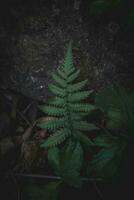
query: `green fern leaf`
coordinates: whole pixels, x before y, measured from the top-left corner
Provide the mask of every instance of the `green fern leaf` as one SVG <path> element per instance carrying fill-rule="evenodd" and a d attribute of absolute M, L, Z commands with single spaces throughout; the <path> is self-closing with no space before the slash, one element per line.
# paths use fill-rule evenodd
<path fill-rule="evenodd" d="M 64 118 L 59 118 L 61 119 L 58 118 L 56 119 L 55 119 L 47 121 L 44 123 L 39 124 L 38 126 L 43 129 L 47 129 L 51 131 L 53 131 L 60 128 L 64 128 L 66 124 L 66 122 Z"/>
<path fill-rule="evenodd" d="M 78 83 L 72 84 L 68 86 L 68 91 L 72 93 L 74 92 L 78 92 L 76 91 L 80 90 L 86 85 L 87 81 L 88 80 L 83 80 L 85 81 L 82 81 Z"/>
<path fill-rule="evenodd" d="M 65 109 L 63 108 L 58 108 L 51 105 L 43 105 L 38 107 L 44 112 L 51 116 L 64 116 L 65 114 Z"/>
<path fill-rule="evenodd" d="M 92 104 L 88 104 L 84 103 L 86 104 L 82 103 L 84 104 L 80 103 L 76 103 L 78 104 L 69 104 L 70 109 L 73 111 L 80 112 L 78 111 L 84 112 L 88 112 L 88 113 L 94 110 L 95 110 L 95 106 L 91 105 Z"/>
<path fill-rule="evenodd" d="M 67 49 L 66 56 L 65 55 L 64 63 L 63 67 L 66 74 L 68 75 L 69 70 L 72 69 L 73 65 L 73 61 L 72 50 L 72 46 L 71 42 L 70 42 Z"/>
<path fill-rule="evenodd" d="M 64 107 L 65 106 L 66 100 L 63 98 L 59 97 L 55 97 L 55 98 L 51 100 L 48 102 L 50 106 L 51 105 L 55 106 Z"/>
<path fill-rule="evenodd" d="M 57 83 L 63 88 L 65 88 L 67 84 L 65 80 L 55 73 L 52 75 L 53 78 L 56 82 Z"/>
<path fill-rule="evenodd" d="M 67 129 L 61 129 L 57 131 L 53 134 L 51 135 L 50 136 L 47 140 L 47 141 L 42 144 L 41 147 L 50 148 L 50 147 L 54 147 L 58 145 L 64 141 L 70 134 L 69 130 Z"/>
<path fill-rule="evenodd" d="M 80 70 L 78 70 L 72 74 L 68 77 L 67 82 L 68 83 L 72 82 L 79 76 Z"/>
<path fill-rule="evenodd" d="M 61 75 L 59 76 L 65 80 L 67 79 L 67 74 L 63 71 L 63 67 L 61 67 L 57 69 L 58 76 L 59 75 Z"/>
<path fill-rule="evenodd" d="M 80 92 L 79 92 L 72 94 L 68 97 L 69 102 L 72 102 L 84 100 L 93 92 L 91 91 L 82 91 Z"/>
<path fill-rule="evenodd" d="M 69 69 L 67 73 L 66 71 L 67 77 L 67 78 L 73 73 L 77 70 L 73 67 Z"/>
<path fill-rule="evenodd" d="M 50 86 L 48 86 L 50 91 L 56 95 L 58 95 L 60 97 L 64 97 L 66 93 L 65 94 L 65 90 L 55 85 L 51 84 L 48 85 Z"/>
<path fill-rule="evenodd" d="M 77 121 L 79 122 L 74 122 L 73 125 L 74 129 L 82 131 L 87 131 L 98 130 L 98 128 L 93 124 L 89 123 L 85 121 Z"/>

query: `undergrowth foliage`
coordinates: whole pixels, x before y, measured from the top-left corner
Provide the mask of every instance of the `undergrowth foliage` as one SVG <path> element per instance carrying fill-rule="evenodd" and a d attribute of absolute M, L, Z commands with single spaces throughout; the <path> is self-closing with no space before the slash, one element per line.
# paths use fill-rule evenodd
<path fill-rule="evenodd" d="M 95 145 L 99 147 L 101 150 L 96 154 L 94 156 L 92 160 L 89 164 L 89 175 L 91 175 L 94 171 L 94 175 L 98 177 L 102 177 L 106 179 L 109 178 L 115 178 L 116 175 L 120 173 L 122 166 L 122 162 L 126 159 L 127 161 L 129 145 L 130 147 L 133 143 L 134 137 L 133 135 L 134 131 L 134 103 L 133 105 L 134 98 L 134 94 L 128 91 L 127 91 L 123 88 L 116 85 L 104 89 L 97 94 L 96 97 L 96 104 L 101 110 L 104 114 L 104 117 L 106 122 L 105 129 L 102 130 L 102 133 L 97 136 L 94 140 Z"/>
<path fill-rule="evenodd" d="M 55 83 L 49 84 L 49 88 L 51 92 L 56 96 L 45 105 L 40 106 L 40 109 L 44 112 L 49 116 L 53 116 L 53 119 L 48 121 L 44 123 L 39 124 L 40 128 L 47 129 L 50 131 L 50 137 L 42 145 L 42 147 L 49 148 L 54 147 L 62 143 L 67 139 L 76 140 L 83 143 L 91 145 L 92 143 L 90 139 L 82 131 L 91 131 L 97 129 L 95 125 L 84 120 L 85 116 L 95 109 L 93 105 L 83 102 L 93 91 L 83 90 L 83 89 L 87 82 L 87 80 L 82 81 L 75 83 L 76 80 L 80 74 L 80 70 L 75 69 L 73 62 L 72 51 L 71 42 L 67 49 L 63 65 L 62 67 L 58 68 L 56 72 L 52 76 Z"/>

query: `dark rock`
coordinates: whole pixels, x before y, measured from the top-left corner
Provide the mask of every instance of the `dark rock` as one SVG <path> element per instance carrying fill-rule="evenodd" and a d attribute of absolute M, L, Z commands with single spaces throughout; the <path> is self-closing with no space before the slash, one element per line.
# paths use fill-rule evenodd
<path fill-rule="evenodd" d="M 91 19 L 90 21 L 83 20 L 82 16 L 79 11 L 79 6 L 76 10 L 76 5 L 72 4 L 71 5 L 67 4 L 60 4 L 59 1 L 54 1 L 49 6 L 44 4 L 34 4 L 30 5 L 26 4 L 21 7 L 12 8 L 12 14 L 19 17 L 17 24 L 13 27 L 13 31 L 8 32 L 9 36 L 5 37 L 6 40 L 11 41 L 6 46 L 6 53 L 9 58 L 10 63 L 4 63 L 3 66 L 6 66 L 9 70 L 5 74 L 2 70 L 1 72 L 3 79 L 3 85 L 24 94 L 25 95 L 45 102 L 50 94 L 47 87 L 49 82 L 51 82 L 51 74 L 62 62 L 64 57 L 64 53 L 67 45 L 70 40 L 73 40 L 73 44 L 74 62 L 76 67 L 80 68 L 83 78 L 88 78 L 90 88 L 98 89 L 114 82 L 123 82 L 125 83 L 133 77 L 131 69 L 128 74 L 125 70 L 131 67 L 127 57 L 119 49 L 122 44 L 124 49 L 125 47 L 124 43 L 120 44 L 118 36 L 121 32 L 121 28 L 119 24 L 113 21 L 102 23 L 98 20 Z"/>

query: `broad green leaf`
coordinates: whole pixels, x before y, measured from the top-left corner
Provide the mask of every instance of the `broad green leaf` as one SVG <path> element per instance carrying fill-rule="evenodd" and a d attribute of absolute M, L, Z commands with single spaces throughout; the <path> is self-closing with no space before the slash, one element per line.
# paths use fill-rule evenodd
<path fill-rule="evenodd" d="M 108 148 L 112 146 L 114 145 L 112 144 L 116 144 L 114 143 L 119 142 L 117 140 L 119 139 L 115 136 L 113 136 L 109 134 L 105 135 L 107 134 L 104 135 L 101 135 L 97 136 L 94 140 L 95 145 L 99 147 Z"/>
<path fill-rule="evenodd" d="M 49 161 L 52 165 L 56 174 L 58 174 L 60 170 L 60 150 L 56 147 L 51 147 L 53 148 L 49 148 L 48 151 L 48 159 Z"/>
<path fill-rule="evenodd" d="M 69 142 L 71 143 L 67 144 L 63 152 L 61 163 L 61 176 L 63 180 L 71 185 L 76 186 L 81 184 L 80 171 L 82 166 L 83 156 L 83 150 L 79 142 Z"/>
<path fill-rule="evenodd" d="M 116 140 L 112 138 L 110 144 L 110 138 L 107 138 L 103 136 L 103 138 L 97 140 L 98 146 L 103 146 L 103 148 L 95 155 L 93 159 L 90 163 L 89 170 L 89 174 L 94 173 L 96 176 L 104 178 L 109 178 L 115 176 L 120 167 L 121 162 L 124 156 L 124 153 L 127 145 L 127 141 L 121 138 L 117 138 Z"/>
<path fill-rule="evenodd" d="M 81 121 L 83 120 L 79 121 L 77 123 L 77 121 L 73 123 L 73 128 L 77 130 L 83 131 L 87 131 L 98 130 L 98 129 L 94 124 L 86 122 L 87 121 Z"/>
<path fill-rule="evenodd" d="M 107 122 L 107 128 L 115 130 L 127 131 L 129 128 L 128 124 L 129 125 L 131 125 L 133 124 L 129 122 L 132 122 L 134 119 L 134 108 L 133 99 L 132 95 L 123 89 L 123 88 L 115 86 L 116 87 L 111 87 L 104 89 L 97 94 L 96 99 L 96 104 L 99 108 L 103 109 L 102 110 L 105 114 Z"/>
<path fill-rule="evenodd" d="M 94 146 L 95 145 L 93 141 L 87 136 L 81 132 L 80 131 L 76 131 L 78 132 L 74 133 L 74 138 L 78 140 L 82 145 L 89 146 Z"/>

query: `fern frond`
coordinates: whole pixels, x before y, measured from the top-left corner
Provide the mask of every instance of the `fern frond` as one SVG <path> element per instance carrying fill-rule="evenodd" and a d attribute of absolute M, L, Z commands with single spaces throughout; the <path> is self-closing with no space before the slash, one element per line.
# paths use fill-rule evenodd
<path fill-rule="evenodd" d="M 78 78 L 80 71 L 81 70 L 77 70 L 77 71 L 70 75 L 67 80 L 67 83 L 73 82 L 76 78 Z"/>
<path fill-rule="evenodd" d="M 84 117 L 90 112 L 96 109 L 95 106 L 85 103 L 80 102 L 85 99 L 94 91 L 87 91 L 82 90 L 88 81 L 86 80 L 75 83 L 74 82 L 78 77 L 81 71 L 76 69 L 73 65 L 72 48 L 70 43 L 67 50 L 64 61 L 63 66 L 57 69 L 57 71 L 52 76 L 56 84 L 49 84 L 49 88 L 51 92 L 56 96 L 52 99 L 44 106 L 40 106 L 41 110 L 46 113 L 50 116 L 52 116 L 52 121 L 49 120 L 39 124 L 40 128 L 46 129 L 50 131 L 50 136 L 45 140 L 41 146 L 42 147 L 48 148 L 48 160 L 53 164 L 56 175 L 60 176 L 63 182 L 69 183 L 71 185 L 76 186 L 80 186 L 81 182 L 80 171 L 82 166 L 83 160 L 83 145 L 88 146 L 93 146 L 94 144 L 90 139 L 90 138 L 82 133 L 84 131 L 88 131 L 99 130 L 96 126 L 91 123 L 84 121 Z M 64 142 L 64 145 L 61 145 L 60 148 L 56 148 L 56 146 Z"/>
<path fill-rule="evenodd" d="M 66 54 L 64 61 L 64 65 L 63 63 L 64 70 L 68 76 L 69 69 L 70 70 L 73 66 L 73 60 L 72 49 L 72 45 L 73 44 L 69 43 Z"/>
<path fill-rule="evenodd" d="M 72 93 L 74 92 L 78 92 L 76 91 L 80 90 L 86 85 L 87 81 L 88 80 L 85 80 L 74 84 L 72 84 L 68 86 L 68 91 Z"/>
<path fill-rule="evenodd" d="M 83 131 L 87 131 L 98 130 L 98 128 L 93 124 L 89 123 L 85 121 L 77 121 L 73 123 L 73 128 L 77 130 Z"/>
<path fill-rule="evenodd" d="M 91 89 L 90 91 L 83 91 L 72 94 L 68 97 L 68 101 L 71 102 L 79 101 L 84 100 L 92 93 Z"/>
<path fill-rule="evenodd" d="M 70 114 L 70 116 L 73 121 L 77 121 L 82 119 L 89 114 L 86 112 L 76 112 L 78 113 L 71 111 Z"/>
<path fill-rule="evenodd" d="M 67 84 L 65 80 L 55 73 L 52 75 L 53 78 L 56 82 L 57 83 L 63 88 L 65 88 Z"/>
<path fill-rule="evenodd" d="M 78 131 L 74 134 L 74 138 L 75 138 L 82 144 L 86 146 L 94 146 L 95 145 L 90 138 L 81 132 L 79 131 Z"/>
<path fill-rule="evenodd" d="M 62 143 L 63 141 L 64 143 L 64 141 L 70 134 L 69 130 L 67 129 L 63 129 L 56 131 L 54 134 L 50 135 L 50 137 L 45 141 L 47 142 L 45 142 L 40 146 L 42 147 L 49 148 L 54 147 Z"/>
<path fill-rule="evenodd" d="M 50 91 L 56 95 L 60 97 L 64 97 L 66 93 L 65 94 L 65 90 L 55 85 L 51 84 L 48 85 L 50 86 L 48 86 Z"/>
<path fill-rule="evenodd" d="M 63 107 L 64 106 L 66 101 L 65 98 L 57 97 L 56 97 L 52 100 L 51 100 L 48 102 L 49 104 L 50 105 Z"/>
<path fill-rule="evenodd" d="M 53 132 L 54 134 L 48 138 L 46 145 L 49 146 L 59 144 L 63 141 L 70 135 L 72 136 L 75 132 L 80 131 L 85 131 L 96 130 L 97 128 L 96 126 L 87 122 L 83 121 L 85 116 L 90 112 L 94 110 L 95 108 L 94 106 L 86 103 L 81 103 L 81 101 L 86 99 L 93 91 L 82 91 L 87 82 L 87 80 L 81 81 L 77 83 L 73 83 L 78 76 L 80 72 L 80 70 L 76 70 L 74 66 L 73 67 L 72 48 L 70 43 L 66 53 L 64 61 L 63 66 L 57 69 L 57 70 L 58 71 L 53 74 L 53 79 L 55 80 L 56 84 L 57 85 L 51 84 L 49 84 L 49 88 L 51 92 L 55 95 L 54 99 L 49 101 L 47 106 L 43 106 L 41 107 L 42 111 L 46 113 L 51 116 L 58 117 L 55 119 L 47 122 L 43 124 L 38 125 L 45 129 L 47 129 Z M 57 131 L 58 129 L 58 132 L 54 133 L 55 129 Z M 66 130 L 65 134 L 64 135 L 63 130 Z M 53 140 L 55 140 L 55 144 L 54 142 Z"/>
<path fill-rule="evenodd" d="M 63 108 L 58 108 L 54 106 L 50 105 L 43 105 L 38 107 L 44 112 L 45 113 L 46 113 L 51 116 L 64 116 L 65 114 L 65 109 Z"/>
<path fill-rule="evenodd" d="M 67 74 L 64 72 L 62 67 L 58 68 L 57 71 L 58 75 L 60 75 L 65 81 L 67 78 Z"/>
<path fill-rule="evenodd" d="M 67 78 L 68 77 L 77 70 L 73 67 L 71 68 L 70 68 L 66 74 L 67 74 Z"/>
<path fill-rule="evenodd" d="M 78 103 L 72 104 L 74 103 L 71 104 L 70 102 L 69 106 L 72 111 L 80 112 L 78 111 L 84 112 L 88 112 L 88 113 L 94 110 L 95 110 L 95 106 L 91 105 L 92 104 L 88 104 L 84 103 L 86 104 L 82 103 Z"/>
<path fill-rule="evenodd" d="M 47 129 L 51 131 L 58 130 L 56 129 L 64 128 L 66 124 L 66 122 L 64 118 L 59 118 L 61 119 L 58 118 L 56 119 L 52 119 L 54 120 L 47 121 L 44 123 L 39 124 L 38 126 L 43 129 Z"/>

